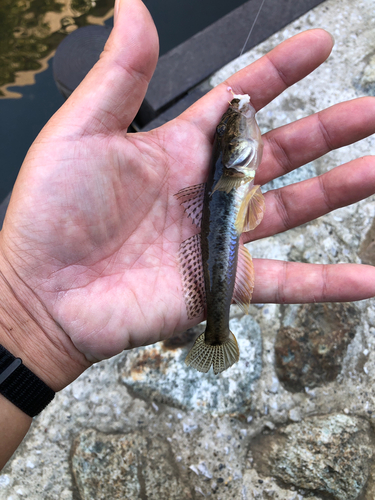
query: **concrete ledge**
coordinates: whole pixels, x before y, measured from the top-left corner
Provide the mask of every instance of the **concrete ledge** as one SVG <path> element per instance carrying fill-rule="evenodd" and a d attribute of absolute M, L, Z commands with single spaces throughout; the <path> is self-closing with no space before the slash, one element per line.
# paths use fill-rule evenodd
<path fill-rule="evenodd" d="M 2 228 L 3 223 L 5 216 L 5 215 L 9 202 L 11 194 L 10 192 L 2 202 L 1 201 L 0 208 L 0 231 Z"/>
<path fill-rule="evenodd" d="M 141 128 L 154 119 L 174 102 L 213 73 L 238 56 L 242 48 L 260 5 L 260 1 L 250 0 L 170 51 L 159 59 L 144 102 L 136 119 L 137 125 Z M 322 2 L 324 0 L 286 0 L 282 2 L 278 0 L 267 0 L 264 5 L 253 31 L 246 50 L 248 50 Z"/>

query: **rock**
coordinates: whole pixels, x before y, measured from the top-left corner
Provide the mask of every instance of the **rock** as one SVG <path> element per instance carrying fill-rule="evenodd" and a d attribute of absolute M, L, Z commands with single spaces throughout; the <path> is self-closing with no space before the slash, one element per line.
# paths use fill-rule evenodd
<path fill-rule="evenodd" d="M 371 226 L 368 231 L 362 243 L 358 254 L 363 264 L 375 265 L 375 219 L 374 219 Z"/>
<path fill-rule="evenodd" d="M 181 333 L 173 335 L 173 336 L 163 341 L 163 345 L 164 349 L 170 350 L 174 350 L 183 347 L 187 346 L 191 346 L 195 340 L 204 330 L 203 324 L 200 324 L 195 327 L 189 329 Z"/>
<path fill-rule="evenodd" d="M 245 473 L 243 479 L 244 484 L 242 490 L 242 497 L 237 497 L 243 500 L 303 500 L 307 496 L 302 495 L 300 491 L 296 491 L 296 487 L 290 490 L 286 489 L 285 484 L 277 484 L 281 482 L 274 478 L 261 476 L 257 473 L 256 469 L 245 470 Z M 318 497 L 308 493 L 308 500 L 322 500 L 321 496 Z"/>
<path fill-rule="evenodd" d="M 138 432 L 121 435 L 108 435 L 92 430 L 86 430 L 76 438 L 73 449 L 72 466 L 74 477 L 82 500 L 142 499 L 155 500 L 165 499 L 176 500 L 193 498 L 189 488 L 183 482 L 178 473 L 178 466 L 172 457 L 172 453 L 166 441 L 155 436 L 147 437 Z"/>
<path fill-rule="evenodd" d="M 253 384 L 261 375 L 262 361 L 261 357 L 262 347 L 261 333 L 259 326 L 250 315 L 239 319 L 235 318 L 230 321 L 230 328 L 236 337 L 239 345 L 240 353 L 240 361 L 227 370 L 216 377 L 211 370 L 208 374 L 203 374 L 185 365 L 184 360 L 191 346 L 187 349 L 167 350 L 163 344 L 140 348 L 128 353 L 121 371 L 121 380 L 134 393 L 159 403 L 164 403 L 181 408 L 198 410 L 216 415 L 244 411 L 250 404 Z"/>
<path fill-rule="evenodd" d="M 335 304 L 312 304 L 300 306 L 289 311 L 292 318 L 284 318 L 284 323 L 291 323 L 278 329 L 275 345 L 275 355 L 276 373 L 286 389 L 293 392 L 304 391 L 305 387 L 312 388 L 335 380 L 341 369 L 343 359 L 349 343 L 354 337 L 359 315 L 354 305 L 341 303 Z"/>
<path fill-rule="evenodd" d="M 360 80 L 360 85 L 361 89 L 370 95 L 375 95 L 375 54 L 370 55 L 372 56 L 366 58 L 368 62 L 364 68 L 362 76 Z"/>
<path fill-rule="evenodd" d="M 290 485 L 317 493 L 324 493 L 337 500 L 356 500 L 364 489 L 367 482 L 373 453 L 370 425 L 366 420 L 341 414 L 320 417 L 311 417 L 300 423 L 288 425 L 269 435 L 259 437 L 251 446 L 251 453 L 257 468 L 268 475 L 273 475 L 284 483 Z"/>

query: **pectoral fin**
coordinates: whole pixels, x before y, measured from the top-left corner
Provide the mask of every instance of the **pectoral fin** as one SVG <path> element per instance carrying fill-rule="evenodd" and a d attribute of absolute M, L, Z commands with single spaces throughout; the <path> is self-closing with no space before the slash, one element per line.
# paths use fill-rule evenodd
<path fill-rule="evenodd" d="M 211 193 L 211 195 L 216 191 L 223 191 L 229 193 L 233 188 L 237 188 L 243 184 L 249 182 L 253 179 L 255 175 L 255 171 L 250 171 L 248 176 L 244 177 L 234 177 L 230 176 L 222 175 L 215 185 Z"/>
<path fill-rule="evenodd" d="M 263 218 L 265 207 L 265 201 L 259 185 L 256 185 L 251 187 L 242 202 L 235 224 L 238 234 L 252 230 L 259 225 Z"/>
<path fill-rule="evenodd" d="M 254 281 L 255 281 L 253 264 L 251 256 L 249 252 L 244 245 L 240 244 L 239 248 L 237 270 L 236 274 L 233 301 L 242 309 L 245 314 L 248 314 L 254 286 Z"/>

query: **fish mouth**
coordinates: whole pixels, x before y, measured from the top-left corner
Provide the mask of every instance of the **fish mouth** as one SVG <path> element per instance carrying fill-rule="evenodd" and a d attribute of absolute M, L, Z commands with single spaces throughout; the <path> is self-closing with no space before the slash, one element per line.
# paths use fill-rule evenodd
<path fill-rule="evenodd" d="M 254 117 L 256 113 L 256 112 L 250 101 L 250 97 L 246 94 L 242 95 L 237 95 L 230 103 L 230 107 L 234 110 L 240 114 L 244 115 L 245 117 L 249 119 Z"/>

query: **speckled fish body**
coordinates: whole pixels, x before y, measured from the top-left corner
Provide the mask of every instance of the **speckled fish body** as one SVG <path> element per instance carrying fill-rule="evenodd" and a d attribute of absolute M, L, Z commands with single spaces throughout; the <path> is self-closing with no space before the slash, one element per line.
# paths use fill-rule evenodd
<path fill-rule="evenodd" d="M 229 192 L 217 190 L 212 193 L 215 186 L 224 173 L 223 154 L 223 142 L 228 140 L 226 133 L 222 136 L 216 134 L 210 173 L 206 186 L 203 207 L 201 230 L 201 242 L 202 260 L 204 275 L 207 316 L 207 327 L 205 337 L 205 342 L 211 345 L 217 345 L 228 340 L 230 334 L 229 327 L 229 317 L 235 282 L 240 235 L 235 226 L 236 221 L 242 200 L 247 190 L 247 185 L 243 184 Z M 227 112 L 222 119 L 221 124 L 232 116 Z"/>
<path fill-rule="evenodd" d="M 248 96 L 235 96 L 226 112 L 217 126 L 209 175 L 207 183 L 180 191 L 178 195 L 188 214 L 197 226 L 201 226 L 201 234 L 192 237 L 181 245 L 180 258 L 187 311 L 189 317 L 196 317 L 205 307 L 207 314 L 207 323 L 205 332 L 197 339 L 186 360 L 186 364 L 206 373 L 212 365 L 216 374 L 226 369 L 239 359 L 239 351 L 236 339 L 229 329 L 230 306 L 233 300 L 246 310 L 250 302 L 254 283 L 253 267 L 250 255 L 244 246 L 239 244 L 242 231 L 254 229 L 261 221 L 264 209 L 264 200 L 259 188 L 253 184 L 256 169 L 260 163 L 262 151 L 262 143 L 259 129 L 255 119 L 255 111 L 250 104 Z M 202 207 L 201 219 L 197 215 L 198 207 Z"/>

